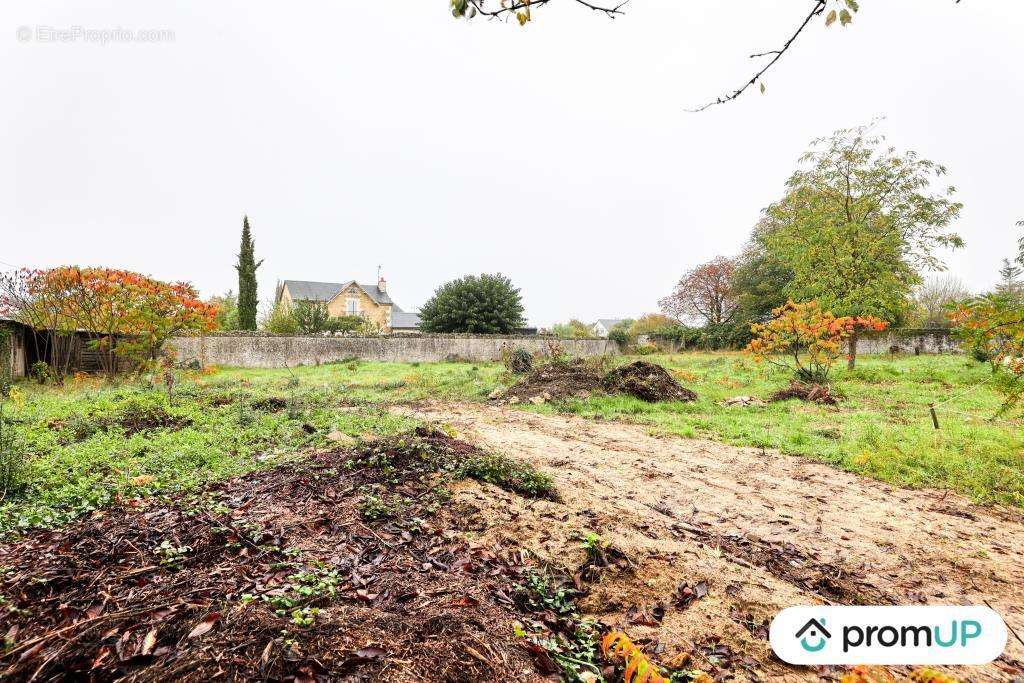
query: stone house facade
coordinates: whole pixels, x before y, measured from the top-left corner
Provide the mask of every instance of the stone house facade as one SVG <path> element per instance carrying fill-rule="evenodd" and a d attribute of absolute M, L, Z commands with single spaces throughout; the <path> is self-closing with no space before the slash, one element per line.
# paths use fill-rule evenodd
<path fill-rule="evenodd" d="M 352 316 L 363 317 L 385 332 L 396 330 L 416 331 L 419 325 L 419 317 L 414 313 L 406 312 L 391 299 L 387 291 L 387 284 L 385 278 L 379 278 L 377 285 L 362 284 L 353 280 L 343 283 L 338 283 L 292 280 L 284 280 L 279 287 L 277 300 L 289 306 L 298 301 L 316 301 L 326 303 L 329 315 L 333 317 Z"/>

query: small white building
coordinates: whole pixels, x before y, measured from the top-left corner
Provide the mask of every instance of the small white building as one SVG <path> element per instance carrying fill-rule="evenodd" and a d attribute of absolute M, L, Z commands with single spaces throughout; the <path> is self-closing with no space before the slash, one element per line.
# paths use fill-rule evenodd
<path fill-rule="evenodd" d="M 620 323 L 624 322 L 625 319 L 599 319 L 592 327 L 595 334 L 600 337 L 607 337 L 611 330 Z"/>

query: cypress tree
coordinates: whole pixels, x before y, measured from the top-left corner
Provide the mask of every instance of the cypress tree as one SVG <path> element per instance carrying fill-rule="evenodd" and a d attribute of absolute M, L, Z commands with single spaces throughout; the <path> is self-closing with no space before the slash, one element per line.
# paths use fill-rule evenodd
<path fill-rule="evenodd" d="M 240 250 L 236 267 L 238 274 L 238 302 L 237 306 L 239 325 L 240 330 L 255 330 L 258 303 L 256 271 L 263 261 L 256 262 L 254 256 L 254 243 L 252 239 L 248 217 L 244 216 Z"/>

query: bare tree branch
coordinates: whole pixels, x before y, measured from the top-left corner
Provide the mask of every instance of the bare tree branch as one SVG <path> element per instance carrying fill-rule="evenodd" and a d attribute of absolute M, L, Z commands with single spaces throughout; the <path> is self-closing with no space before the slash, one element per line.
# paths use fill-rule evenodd
<path fill-rule="evenodd" d="M 754 84 L 781 58 L 807 26 L 813 18 L 820 15 L 826 7 L 827 0 L 816 0 L 813 7 L 796 30 L 783 45 L 781 49 L 752 54 L 749 58 L 758 58 L 773 55 L 773 58 L 748 81 L 734 91 L 705 104 L 699 108 L 687 110 L 692 113 L 701 112 L 713 106 L 735 100 Z"/>
<path fill-rule="evenodd" d="M 512 15 L 521 10 L 528 10 L 548 4 L 552 0 L 517 0 L 505 6 L 501 6 L 493 10 L 485 9 L 485 0 L 469 0 L 469 4 L 481 15 L 489 17 L 499 17 L 503 15 Z M 627 4 L 630 0 L 624 0 L 618 4 L 605 6 L 594 4 L 585 0 L 572 0 L 578 4 L 594 11 L 606 14 L 611 19 L 623 13 L 621 8 Z"/>

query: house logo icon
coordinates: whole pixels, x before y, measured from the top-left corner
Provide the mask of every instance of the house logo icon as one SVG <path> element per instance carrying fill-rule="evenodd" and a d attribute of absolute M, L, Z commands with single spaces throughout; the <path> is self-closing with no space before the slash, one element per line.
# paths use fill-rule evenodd
<path fill-rule="evenodd" d="M 803 649 L 808 652 L 817 652 L 823 649 L 831 635 L 825 627 L 825 618 L 817 619 L 812 618 L 806 622 L 802 628 L 797 632 L 795 637 L 800 639 L 800 643 Z"/>

